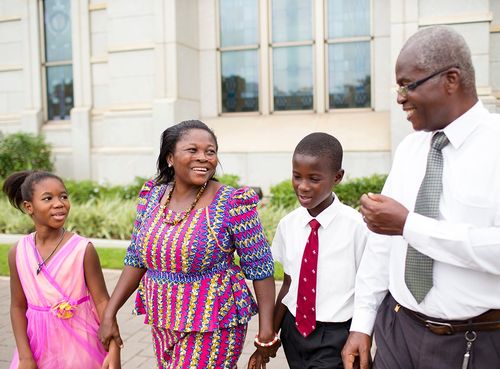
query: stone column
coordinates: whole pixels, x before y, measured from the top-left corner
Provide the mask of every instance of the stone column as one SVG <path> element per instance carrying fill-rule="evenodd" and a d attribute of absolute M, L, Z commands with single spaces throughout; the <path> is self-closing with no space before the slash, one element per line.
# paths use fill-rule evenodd
<path fill-rule="evenodd" d="M 82 0 L 72 0 L 71 5 L 72 27 L 73 69 L 73 77 L 74 107 L 71 111 L 71 135 L 72 157 L 73 166 L 72 171 L 73 178 L 78 179 L 87 179 L 91 178 L 91 165 L 90 148 L 91 144 L 90 127 L 90 110 L 92 103 L 90 63 L 90 31 L 88 1 Z"/>
<path fill-rule="evenodd" d="M 152 115 L 153 119 L 152 140 L 155 144 L 153 148 L 155 160 L 158 154 L 160 135 L 166 128 L 183 120 L 199 118 L 200 111 L 199 61 L 200 53 L 198 44 L 198 1 L 194 0 L 154 0 L 155 69 L 154 73 L 155 77 L 154 99 L 152 106 L 153 111 Z"/>

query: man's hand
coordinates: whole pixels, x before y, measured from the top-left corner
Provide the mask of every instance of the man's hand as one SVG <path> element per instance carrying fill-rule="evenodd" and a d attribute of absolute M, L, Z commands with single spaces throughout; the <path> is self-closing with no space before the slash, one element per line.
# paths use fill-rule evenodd
<path fill-rule="evenodd" d="M 345 369 L 370 369 L 372 364 L 370 351 L 371 347 L 371 337 L 366 334 L 358 332 L 351 332 L 344 347 L 342 351 L 342 358 Z"/>
<path fill-rule="evenodd" d="M 409 211 L 403 205 L 391 198 L 383 195 L 369 193 L 367 194 L 363 194 L 360 200 L 361 205 L 360 209 L 364 220 L 370 230 L 376 233 L 386 235 L 402 235 L 404 227 Z"/>

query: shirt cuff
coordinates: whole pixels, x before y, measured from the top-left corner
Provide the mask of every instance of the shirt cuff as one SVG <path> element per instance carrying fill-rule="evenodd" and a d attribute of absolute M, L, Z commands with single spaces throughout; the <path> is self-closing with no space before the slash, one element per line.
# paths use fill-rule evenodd
<path fill-rule="evenodd" d="M 407 217 L 403 230 L 403 238 L 410 244 L 418 249 L 418 245 L 422 243 L 422 235 L 426 235 L 423 237 L 428 237 L 427 234 L 429 232 L 421 232 L 424 230 L 431 228 L 433 223 L 433 222 L 437 221 L 435 219 L 426 217 L 420 214 L 410 212 Z"/>
<path fill-rule="evenodd" d="M 377 313 L 376 311 L 368 310 L 362 309 L 364 310 L 355 310 L 354 313 L 351 324 L 350 329 L 351 333 L 353 331 L 364 333 L 370 336 L 372 335 L 375 321 Z"/>

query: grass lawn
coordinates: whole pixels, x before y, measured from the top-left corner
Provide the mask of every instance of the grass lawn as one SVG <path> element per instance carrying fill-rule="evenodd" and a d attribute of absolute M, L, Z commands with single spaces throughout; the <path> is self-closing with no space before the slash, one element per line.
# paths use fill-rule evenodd
<path fill-rule="evenodd" d="M 123 261 L 126 251 L 124 248 L 96 248 L 99 255 L 100 261 L 103 268 L 114 269 L 121 269 L 123 266 Z M 8 251 L 12 245 L 0 244 L 0 275 L 7 276 L 9 275 L 9 272 L 7 259 Z M 279 280 L 283 280 L 283 269 L 280 263 L 275 262 L 275 279 Z"/>
<path fill-rule="evenodd" d="M 4 276 L 9 275 L 8 258 L 8 252 L 10 249 L 12 245 L 0 244 L 0 275 Z"/>

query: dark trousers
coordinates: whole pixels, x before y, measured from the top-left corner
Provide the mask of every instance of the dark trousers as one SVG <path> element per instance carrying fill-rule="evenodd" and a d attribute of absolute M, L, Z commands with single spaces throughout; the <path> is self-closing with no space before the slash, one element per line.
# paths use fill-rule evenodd
<path fill-rule="evenodd" d="M 280 336 L 288 364 L 291 369 L 343 369 L 341 355 L 341 351 L 347 339 L 349 333 L 350 321 L 339 323 L 331 323 L 317 322 L 316 328 L 306 339 L 301 335 L 296 328 L 295 323 L 295 318 L 288 310 L 282 322 Z"/>
<path fill-rule="evenodd" d="M 395 308 L 397 303 L 389 293 L 383 301 L 378 311 L 374 331 L 374 338 L 377 346 L 373 369 L 461 369 L 466 349 L 466 341 L 463 332 L 450 335 L 438 335 L 431 332 L 422 324 L 412 319 L 402 308 L 396 313 Z M 500 330 L 493 331 L 476 331 L 477 337 L 472 346 L 468 369 L 487 369 L 500 368 Z"/>

